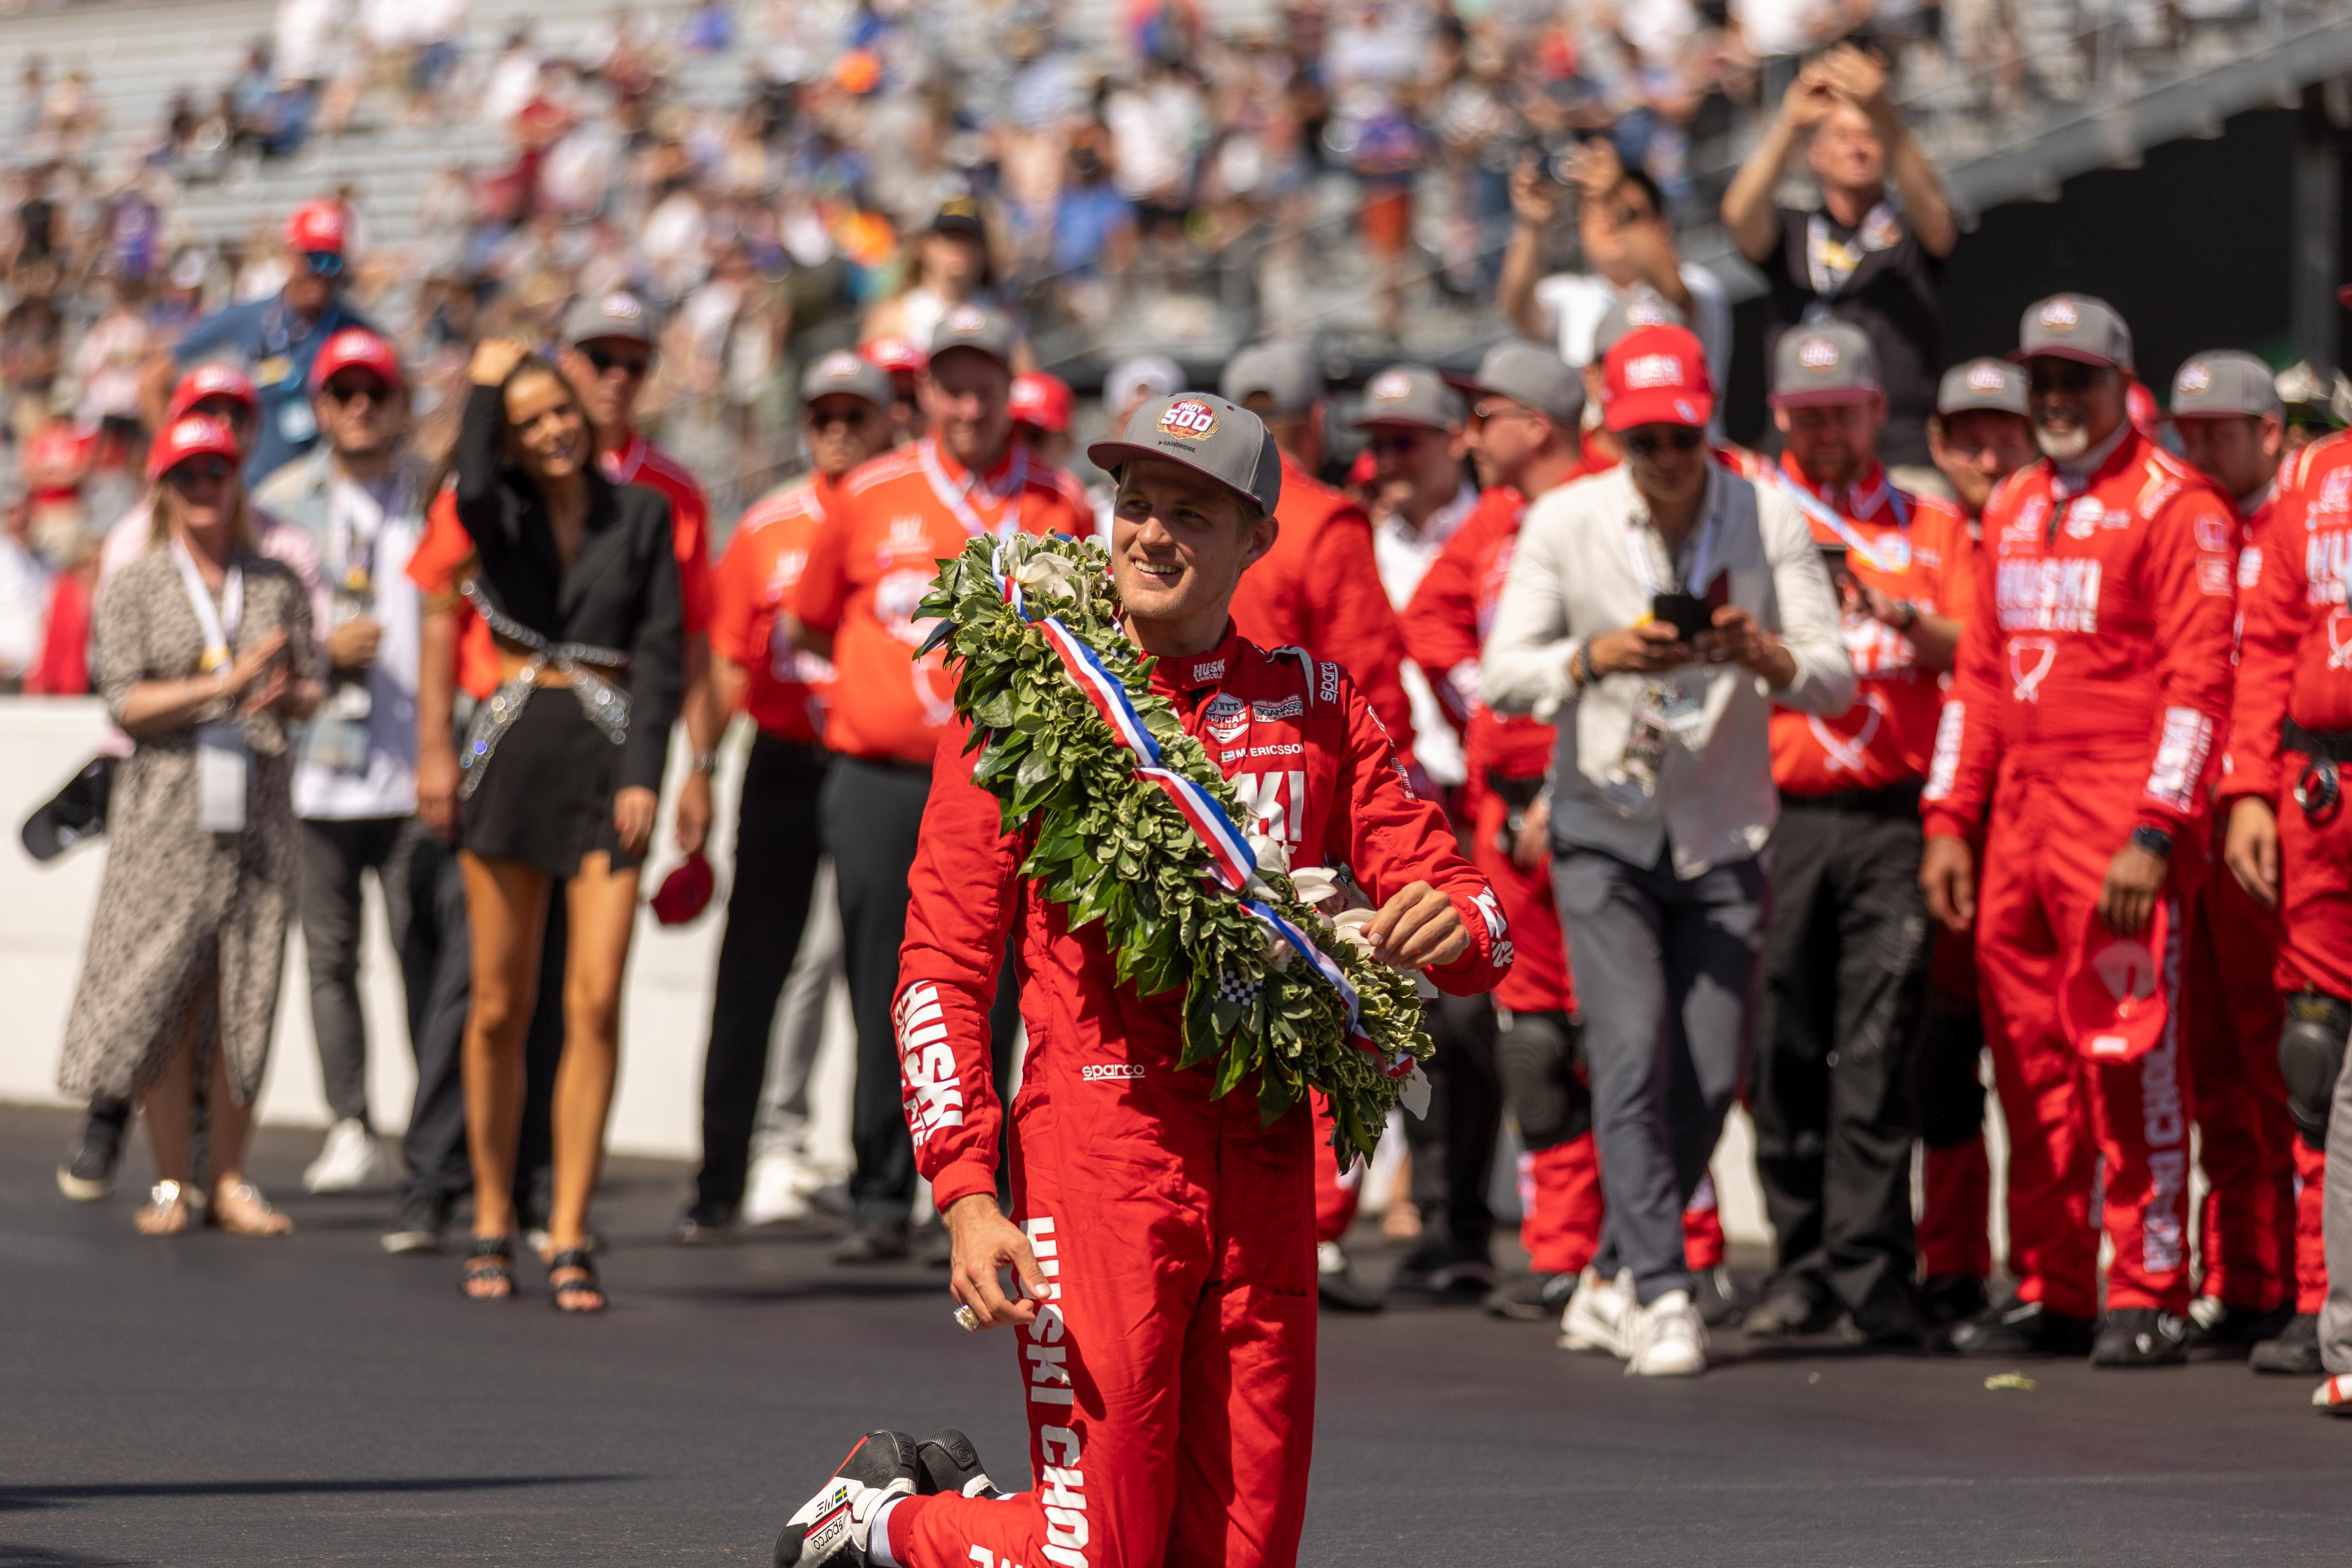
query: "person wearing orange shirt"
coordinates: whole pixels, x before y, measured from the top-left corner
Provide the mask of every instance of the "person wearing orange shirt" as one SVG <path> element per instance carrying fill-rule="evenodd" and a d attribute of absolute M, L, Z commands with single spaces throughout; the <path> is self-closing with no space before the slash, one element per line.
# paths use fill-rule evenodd
<path fill-rule="evenodd" d="M 1845 643 L 1857 677 L 1856 700 L 1843 714 L 1824 717 L 1782 709 L 1771 716 L 1772 772 L 1780 795 L 1751 1094 L 1759 1176 L 1778 1241 L 1777 1270 L 1746 1323 L 1750 1336 L 1822 1332 L 1848 1313 L 1866 1343 L 1919 1348 L 1927 1331 L 1912 1290 L 1916 1257 L 1908 1185 L 1916 1123 L 1910 1076 L 1929 965 L 1928 926 L 1917 874 L 1923 842 L 1918 801 L 1938 721 L 1940 674 L 1951 668 L 1959 633 L 1946 580 L 1966 563 L 1966 524 L 1955 510 L 1928 507 L 1893 486 L 1875 452 L 1887 403 L 1870 339 L 1850 324 L 1833 323 L 1784 334 L 1775 354 L 1770 399 L 1785 447 L 1770 478 L 1806 516 L 1840 585 Z"/>
<path fill-rule="evenodd" d="M 890 446 L 892 390 L 887 374 L 844 349 L 815 360 L 802 379 L 802 421 L 812 472 L 757 501 L 741 518 L 716 572 L 710 636 L 714 688 L 723 714 L 744 710 L 757 728 L 740 791 L 733 876 L 718 964 L 702 1090 L 702 1158 L 694 1199 L 677 1227 L 678 1240 L 692 1243 L 716 1239 L 732 1228 L 744 1194 L 752 1133 L 780 998 L 807 927 L 820 858 L 816 802 L 831 760 L 821 741 L 832 666 L 791 643 L 780 620 L 834 507 L 842 479 Z"/>
<path fill-rule="evenodd" d="M 1057 473 L 1013 438 L 1009 401 L 1013 333 L 1003 317 L 977 305 L 950 306 L 931 340 L 919 394 L 930 435 L 864 465 L 845 479 L 793 595 L 787 626 L 793 645 L 832 661 L 838 673 L 824 736 L 835 759 L 818 802 L 823 845 L 835 865 L 858 1055 L 853 1123 L 853 1233 L 835 1256 L 845 1263 L 904 1258 L 916 1177 L 903 1109 L 891 1012 L 918 835 L 941 738 L 951 730 L 954 680 L 940 651 L 915 655 L 932 627 L 914 615 L 943 559 L 956 555 L 971 537 L 1023 531 L 1085 536 L 1091 523 L 1063 490 Z M 1014 1022 L 1008 992 L 999 1002 L 998 1049 L 1009 1048 Z"/>

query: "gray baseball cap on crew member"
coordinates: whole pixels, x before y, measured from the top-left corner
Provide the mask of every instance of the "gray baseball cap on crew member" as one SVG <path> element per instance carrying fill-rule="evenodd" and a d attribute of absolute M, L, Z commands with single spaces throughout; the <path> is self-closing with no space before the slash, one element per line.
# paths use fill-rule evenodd
<path fill-rule="evenodd" d="M 1221 392 L 1229 400 L 1244 405 L 1251 395 L 1264 395 L 1272 405 L 1265 412 L 1276 417 L 1301 416 L 1325 397 L 1326 384 L 1320 366 L 1307 345 L 1291 342 L 1264 342 L 1245 348 L 1229 363 L 1221 380 Z"/>
<path fill-rule="evenodd" d="M 1257 416 L 1223 398 L 1206 393 L 1186 392 L 1144 403 L 1132 416 L 1121 439 L 1093 442 L 1086 452 L 1090 462 L 1107 472 L 1135 458 L 1158 458 L 1192 468 L 1241 495 L 1268 515 L 1275 510 L 1281 493 L 1280 452 Z"/>
<path fill-rule="evenodd" d="M 1103 390 L 1103 405 L 1115 414 L 1121 407 L 1149 396 L 1168 395 L 1182 389 L 1184 378 L 1180 365 L 1162 355 L 1144 354 L 1129 357 L 1113 364 L 1106 374 Z"/>
<path fill-rule="evenodd" d="M 1524 340 L 1507 340 L 1490 348 L 1480 363 L 1474 383 L 1476 391 L 1508 399 L 1546 416 L 1560 426 L 1573 430 L 1578 424 L 1585 400 L 1581 378 L 1552 351 Z"/>
<path fill-rule="evenodd" d="M 800 388 L 804 405 L 828 395 L 848 395 L 861 398 L 879 409 L 888 410 L 894 403 L 894 388 L 889 375 L 850 350 L 837 350 L 819 357 L 805 369 Z"/>
<path fill-rule="evenodd" d="M 1366 385 L 1363 402 L 1352 425 L 1357 429 L 1381 425 L 1402 425 L 1450 432 L 1463 423 L 1466 413 L 1461 397 L 1431 368 L 1419 365 L 1395 365 L 1377 373 Z"/>
<path fill-rule="evenodd" d="M 1009 368 L 1014 335 L 1011 323 L 1003 315 L 977 304 L 964 303 L 950 307 L 934 328 L 926 350 L 934 363 L 944 353 L 968 348 L 985 354 Z"/>
<path fill-rule="evenodd" d="M 575 301 L 567 313 L 563 324 L 563 341 L 575 345 L 604 339 L 617 339 L 638 342 L 651 348 L 657 344 L 657 324 L 652 309 L 640 296 L 626 290 L 615 290 Z"/>
<path fill-rule="evenodd" d="M 1643 293 L 1628 300 L 1613 301 L 1602 313 L 1595 328 L 1591 355 L 1596 364 L 1606 355 L 1609 348 L 1628 332 L 1642 327 L 1669 325 L 1687 328 L 1689 324 L 1683 312 L 1668 301 L 1654 295 Z"/>
<path fill-rule="evenodd" d="M 1782 333 L 1774 352 L 1772 381 L 1768 403 L 1775 408 L 1861 403 L 1883 391 L 1875 353 L 1865 333 L 1843 321 L 1792 327 Z"/>
<path fill-rule="evenodd" d="M 2020 367 L 2003 361 L 1987 357 L 1971 360 L 1947 371 L 1940 380 L 1935 411 L 1940 417 L 1973 411 L 1995 411 L 2030 418 L 2026 378 Z"/>
<path fill-rule="evenodd" d="M 2284 405 L 2269 366 L 2256 356 L 2241 351 L 2221 350 L 2200 353 L 2183 363 L 2174 379 L 2168 417 L 2172 419 L 2233 416 L 2284 418 Z"/>
<path fill-rule="evenodd" d="M 2120 315 L 2107 302 L 2091 296 L 2062 292 L 2028 307 L 2021 323 L 2020 347 L 2012 357 L 2020 361 L 2041 355 L 2063 357 L 2094 364 L 2131 370 L 2133 363 L 2131 333 Z"/>

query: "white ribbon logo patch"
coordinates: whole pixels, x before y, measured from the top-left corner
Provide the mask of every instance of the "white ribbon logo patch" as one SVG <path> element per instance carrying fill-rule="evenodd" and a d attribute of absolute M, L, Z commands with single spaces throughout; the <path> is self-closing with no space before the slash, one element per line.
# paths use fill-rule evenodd
<path fill-rule="evenodd" d="M 1862 694 L 1865 713 L 1859 729 L 1850 737 L 1836 734 L 1820 716 L 1807 715 L 1808 728 L 1825 752 L 1831 770 L 1862 773 L 1870 744 L 1885 719 L 1892 717 L 1885 697 L 1874 689 Z"/>
<path fill-rule="evenodd" d="M 2038 687 L 2053 667 L 2057 647 L 2054 640 L 2044 637 L 2011 637 L 2009 646 L 2010 668 L 2012 676 L 2014 700 L 2021 702 L 2038 702 Z"/>

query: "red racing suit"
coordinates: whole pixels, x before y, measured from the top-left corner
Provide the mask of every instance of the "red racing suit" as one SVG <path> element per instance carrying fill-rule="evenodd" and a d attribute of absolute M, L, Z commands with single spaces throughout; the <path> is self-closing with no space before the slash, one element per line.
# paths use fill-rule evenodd
<path fill-rule="evenodd" d="M 2352 812 L 2305 812 L 2292 793 L 2312 758 L 2285 741 L 2287 721 L 2315 735 L 2352 731 L 2352 615 L 2345 597 L 2352 581 L 2352 439 L 2339 433 L 2305 448 L 2284 465 L 2245 600 L 2236 698 L 2221 792 L 2224 815 L 2240 797 L 2268 799 L 2278 817 L 2281 927 L 2273 980 L 2280 990 L 2313 990 L 2352 999 Z M 2295 1137 L 2289 1149 L 2297 1182 L 2294 1241 L 2296 1311 L 2315 1314 L 2327 1289 L 2320 1230 L 2325 1153 Z"/>
<path fill-rule="evenodd" d="M 942 1211 L 970 1194 L 993 1193 L 1001 1111 L 990 1074 L 988 1015 L 1008 933 L 1013 938 L 1030 1047 L 1011 1115 L 1013 1210 L 1048 1281 L 1036 1321 L 1016 1333 L 1037 1489 L 995 1500 L 941 1495 L 900 1502 L 889 1520 L 889 1552 L 910 1568 L 968 1568 L 975 1562 L 1063 1568 L 1294 1563 L 1303 1519 L 1313 1425 L 1317 1290 L 1310 1163 L 1330 1163 L 1304 1106 L 1265 1126 L 1251 1085 L 1218 1100 L 1208 1070 L 1181 1071 L 1182 993 L 1145 997 L 1118 980 L 1099 927 L 1075 929 L 1018 874 L 1033 830 L 1003 834 L 997 799 L 973 783 L 962 732 L 952 729 L 940 750 L 916 860 L 897 1006 L 907 1110 L 919 1163 Z M 1509 966 L 1510 945 L 1491 890 L 1462 858 L 1440 811 L 1412 795 L 1386 732 L 1338 666 L 1262 650 L 1231 630 L 1215 650 L 1156 665 L 1151 681 L 1257 812 L 1254 830 L 1288 844 L 1293 867 L 1346 863 L 1376 902 L 1419 880 L 1446 891 L 1474 939 L 1468 953 L 1429 976 L 1458 994 L 1488 990 Z"/>
<path fill-rule="evenodd" d="M 2140 823 L 2172 831 L 2170 931 L 2202 866 L 2210 780 L 2229 719 L 2238 529 L 2231 505 L 2200 474 L 2128 429 L 2082 487 L 2068 486 L 2046 459 L 2010 476 L 1990 498 L 1982 522 L 1976 602 L 1963 636 L 1955 687 L 1942 711 L 1923 808 L 1927 835 L 1964 839 L 1985 827 L 1976 926 L 1983 1016 L 2011 1142 L 2009 1176 L 2012 1264 L 2021 1299 L 2084 1319 L 2098 1312 L 2097 1240 L 2089 1212 L 2095 1173 L 2101 1177 L 2104 1227 L 2116 1247 L 2106 1306 L 2186 1311 L 2189 1301 L 2187 1199 L 2189 1088 L 2179 1052 L 2179 937 L 2162 963 L 2171 1021 L 2157 1046 L 2133 1063 L 2095 1063 L 2081 1057 L 2063 1025 L 2058 1002 L 2113 858 Z"/>

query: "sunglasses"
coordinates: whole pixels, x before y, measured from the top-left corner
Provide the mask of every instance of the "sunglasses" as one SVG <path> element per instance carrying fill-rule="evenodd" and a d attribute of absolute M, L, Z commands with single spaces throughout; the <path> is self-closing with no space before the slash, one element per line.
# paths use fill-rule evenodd
<path fill-rule="evenodd" d="M 1366 441 L 1367 448 L 1377 454 L 1403 454 L 1412 452 L 1420 447 L 1428 433 L 1412 431 L 1378 433 L 1369 436 Z"/>
<path fill-rule="evenodd" d="M 340 405 L 348 405 L 363 398 L 379 406 L 386 405 L 391 400 L 391 388 L 384 383 L 373 376 L 352 381 L 331 380 L 322 389 L 329 399 Z"/>
<path fill-rule="evenodd" d="M 582 353 L 600 376 L 619 369 L 633 376 L 642 377 L 647 373 L 651 359 L 649 354 L 623 353 L 617 353 L 604 348 L 590 346 L 582 349 Z"/>
<path fill-rule="evenodd" d="M 1631 435 L 1624 439 L 1625 448 L 1635 457 L 1649 458 L 1669 450 L 1678 453 L 1687 453 L 1699 447 L 1705 440 L 1705 433 L 1696 426 L 1675 426 L 1662 430 L 1648 430 Z"/>
<path fill-rule="evenodd" d="M 806 423 L 814 429 L 823 432 L 837 425 L 855 430 L 864 427 L 875 412 L 863 405 L 845 408 L 811 409 L 805 413 Z"/>
<path fill-rule="evenodd" d="M 2103 368 L 2075 362 L 2035 359 L 2027 365 L 2029 388 L 2034 394 L 2079 394 L 2087 391 L 2106 374 Z"/>
<path fill-rule="evenodd" d="M 344 272 L 345 259 L 341 254 L 328 251 L 305 252 L 304 262 L 306 269 L 311 276 L 322 279 L 332 279 L 340 277 Z"/>
<path fill-rule="evenodd" d="M 1515 416 L 1532 419 L 1544 417 L 1534 410 L 1507 400 L 1489 399 L 1475 404 L 1472 410 L 1473 417 L 1481 422 Z"/>
<path fill-rule="evenodd" d="M 185 459 L 170 469 L 164 477 L 166 484 L 175 490 L 185 492 L 205 485 L 225 482 L 235 473 L 235 465 L 226 458 L 215 455 L 202 455 Z"/>

